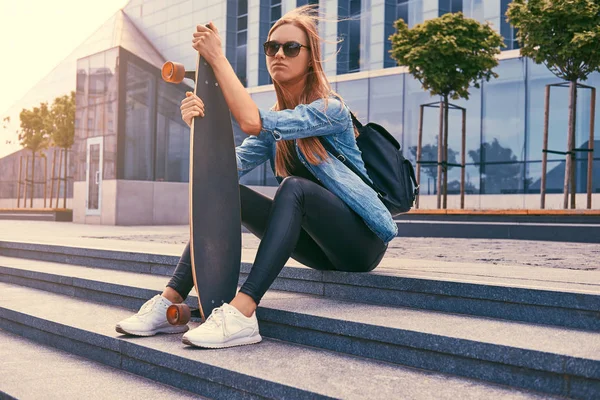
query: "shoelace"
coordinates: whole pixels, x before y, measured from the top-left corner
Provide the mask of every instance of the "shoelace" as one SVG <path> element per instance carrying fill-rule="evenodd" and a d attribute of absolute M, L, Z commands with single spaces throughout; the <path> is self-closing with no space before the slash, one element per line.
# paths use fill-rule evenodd
<path fill-rule="evenodd" d="M 222 327 L 222 332 L 225 337 L 229 337 L 230 336 L 230 332 L 228 330 L 226 326 L 225 319 L 225 311 L 220 307 L 214 308 L 211 314 L 207 319 L 205 323 L 209 323 L 209 322 Z"/>
<path fill-rule="evenodd" d="M 158 297 L 154 297 L 154 298 L 145 303 L 140 310 L 137 315 L 140 316 L 144 315 L 150 312 L 153 308 L 155 304 L 159 299 Z"/>

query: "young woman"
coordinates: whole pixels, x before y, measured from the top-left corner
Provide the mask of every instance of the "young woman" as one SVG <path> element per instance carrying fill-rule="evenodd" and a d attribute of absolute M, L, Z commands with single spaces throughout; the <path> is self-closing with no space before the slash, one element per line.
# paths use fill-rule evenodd
<path fill-rule="evenodd" d="M 397 228 L 389 212 L 374 191 L 340 161 L 327 153 L 317 137 L 322 137 L 329 142 L 366 175 L 366 170 L 356 143 L 356 134 L 349 111 L 341 97 L 332 91 L 321 65 L 321 40 L 317 33 L 317 17 L 309 5 L 289 12 L 273 25 L 264 46 L 268 70 L 273 80 L 277 101 L 271 110 L 258 109 L 222 52 L 218 31 L 211 22 L 211 30 L 200 24 L 193 36 L 193 46 L 212 66 L 235 121 L 234 128 L 249 135 L 236 150 L 239 178 L 269 159 L 279 185 L 273 200 L 240 184 L 242 224 L 261 240 L 250 274 L 233 300 L 214 310 L 205 323 L 184 335 L 184 341 L 200 347 L 220 348 L 261 342 L 255 311 L 263 296 L 290 257 L 313 269 L 358 272 L 371 271 L 379 264 L 387 249 L 388 243 L 397 235 Z M 166 308 L 173 303 L 182 303 L 193 287 L 189 243 L 163 293 L 145 303 L 137 314 L 117 324 L 118 332 L 146 336 L 160 332 L 169 333 L 187 332 L 188 326 L 170 326 L 166 320 Z M 209 99 L 201 99 L 188 92 L 181 106 L 182 119 L 190 126 L 193 117 L 202 117 L 211 112 Z"/>

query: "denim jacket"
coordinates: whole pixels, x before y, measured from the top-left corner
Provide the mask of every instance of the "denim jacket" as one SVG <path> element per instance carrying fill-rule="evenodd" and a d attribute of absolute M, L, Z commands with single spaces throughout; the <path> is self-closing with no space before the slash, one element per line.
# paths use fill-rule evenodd
<path fill-rule="evenodd" d="M 361 171 L 367 177 L 367 172 L 354 136 L 354 131 L 349 109 L 339 99 L 330 97 L 326 111 L 324 99 L 320 99 L 308 104 L 298 105 L 295 109 L 278 111 L 258 109 L 262 123 L 262 129 L 258 136 L 250 135 L 236 148 L 238 179 L 268 160 L 275 175 L 274 161 L 276 152 L 276 142 L 280 140 L 289 140 L 300 139 L 312 136 L 322 136 Z M 388 243 L 397 235 L 397 227 L 391 215 L 374 190 L 339 160 L 330 154 L 330 158 L 318 165 L 312 165 L 306 159 L 296 143 L 295 148 L 299 159 L 314 176 L 329 190 L 341 199 L 364 220 L 366 224 L 383 242 Z M 232 117 L 233 129 L 241 133 L 238 123 Z M 283 178 L 275 176 L 280 184 Z"/>

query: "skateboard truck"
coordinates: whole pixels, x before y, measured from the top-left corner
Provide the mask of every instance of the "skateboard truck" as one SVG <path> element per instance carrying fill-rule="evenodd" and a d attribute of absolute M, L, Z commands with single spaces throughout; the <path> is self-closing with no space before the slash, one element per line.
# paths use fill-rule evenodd
<path fill-rule="evenodd" d="M 178 84 L 182 82 L 184 78 L 187 78 L 195 81 L 196 71 L 186 71 L 183 64 L 170 61 L 168 61 L 162 65 L 161 74 L 163 80 L 170 83 Z"/>

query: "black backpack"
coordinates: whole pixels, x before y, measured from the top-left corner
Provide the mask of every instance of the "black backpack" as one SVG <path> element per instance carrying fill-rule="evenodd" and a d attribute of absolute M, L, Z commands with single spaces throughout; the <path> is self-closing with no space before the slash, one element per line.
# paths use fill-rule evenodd
<path fill-rule="evenodd" d="M 332 146 L 319 137 L 320 141 L 326 149 L 355 173 L 368 185 L 375 190 L 384 204 L 393 216 L 410 211 L 419 191 L 419 187 L 416 180 L 414 169 L 411 163 L 403 157 L 400 144 L 386 129 L 376 123 L 369 123 L 364 126 L 357 120 L 353 113 L 351 113 L 353 122 L 359 133 L 356 140 L 362 156 L 368 175 L 373 180 L 373 185 L 342 155 Z"/>

